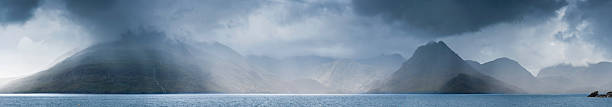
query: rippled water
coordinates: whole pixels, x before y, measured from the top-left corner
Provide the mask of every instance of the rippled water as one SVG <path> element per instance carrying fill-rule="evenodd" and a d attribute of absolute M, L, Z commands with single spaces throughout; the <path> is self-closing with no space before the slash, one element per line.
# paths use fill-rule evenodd
<path fill-rule="evenodd" d="M 130 106 L 177 106 L 181 107 L 186 106 L 229 106 L 233 107 L 238 106 L 397 106 L 410 107 L 437 106 L 496 107 L 532 106 L 536 107 L 547 106 L 576 106 L 587 107 L 591 106 L 606 107 L 612 106 L 612 98 L 588 98 L 583 95 L 510 95 L 488 94 L 329 94 L 325 95 L 301 94 L 128 94 L 112 94 L 108 95 L 92 94 L 0 94 L 0 107 L 21 106 L 37 106 L 52 107 L 56 106 L 60 107 L 71 106 L 101 107 Z"/>

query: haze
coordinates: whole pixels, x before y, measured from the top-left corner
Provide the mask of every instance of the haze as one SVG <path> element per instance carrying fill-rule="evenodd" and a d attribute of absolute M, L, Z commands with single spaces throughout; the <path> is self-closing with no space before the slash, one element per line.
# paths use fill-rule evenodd
<path fill-rule="evenodd" d="M 396 60 L 384 60 L 392 63 L 381 66 L 349 67 L 344 69 L 365 69 L 373 72 L 377 71 L 386 73 L 375 74 L 377 79 L 387 76 L 399 68 L 402 62 L 411 57 L 418 47 L 432 41 L 443 41 L 463 59 L 484 63 L 503 57 L 515 60 L 534 76 L 545 68 L 563 65 L 579 67 L 612 60 L 612 21 L 611 16 L 612 0 L 479 0 L 456 2 L 456 0 L 269 0 L 180 0 L 176 1 L 158 0 L 1 0 L 0 8 L 0 81 L 10 80 L 27 76 L 50 68 L 67 58 L 91 46 L 120 41 L 128 35 L 143 35 L 145 36 L 127 36 L 135 40 L 149 41 L 159 35 L 172 40 L 201 42 L 213 44 L 217 43 L 226 46 L 247 59 L 239 59 L 252 63 L 262 64 L 268 61 L 276 62 L 272 64 L 255 65 L 254 69 L 262 66 L 263 71 L 280 72 L 283 78 L 306 76 L 297 71 L 324 71 L 325 66 L 338 66 L 328 62 L 349 61 L 372 64 L 368 59 L 384 56 L 395 56 Z M 283 61 L 288 62 L 281 67 L 271 66 Z M 344 90 L 350 92 L 363 92 L 368 89 Z M 312 62 L 289 62 L 306 59 Z M 160 32 L 154 36 L 146 35 L 150 32 Z M 362 80 L 370 83 L 374 80 Z"/>

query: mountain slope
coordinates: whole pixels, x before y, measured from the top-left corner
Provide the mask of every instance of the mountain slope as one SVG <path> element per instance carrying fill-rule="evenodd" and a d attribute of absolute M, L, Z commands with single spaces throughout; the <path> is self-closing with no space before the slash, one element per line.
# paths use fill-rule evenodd
<path fill-rule="evenodd" d="M 247 92 L 258 92 L 267 87 L 259 73 L 254 69 L 238 54 L 234 52 L 229 48 L 217 43 L 204 43 L 181 41 L 168 39 L 158 33 L 147 32 L 138 35 L 134 34 L 127 34 L 123 39 L 113 42 L 97 44 L 81 51 L 59 63 L 48 70 L 42 71 L 26 78 L 15 81 L 8 87 L 5 90 L 12 92 L 33 92 L 56 93 L 168 93 L 217 92 L 234 92 L 238 93 Z M 145 39 L 136 39 L 132 36 L 146 36 Z"/>
<path fill-rule="evenodd" d="M 392 74 L 390 78 L 382 85 L 370 92 L 374 93 L 504 93 L 513 92 L 517 89 L 511 88 L 512 86 L 500 81 L 486 75 L 482 74 L 473 68 L 448 47 L 445 43 L 440 41 L 441 42 L 432 42 L 418 48 L 417 49 L 411 58 L 404 62 L 400 69 Z"/>
<path fill-rule="evenodd" d="M 0 88 L 5 87 L 3 86 L 10 82 L 16 79 L 16 77 L 11 77 L 13 78 L 0 78 Z"/>
<path fill-rule="evenodd" d="M 532 88 L 536 85 L 537 81 L 535 77 L 528 71 L 524 68 L 517 62 L 511 59 L 507 58 L 503 57 L 505 58 L 499 58 L 489 62 L 479 65 L 471 65 L 476 68 L 484 74 L 485 74 L 502 81 L 521 88 L 523 89 L 527 89 Z"/>

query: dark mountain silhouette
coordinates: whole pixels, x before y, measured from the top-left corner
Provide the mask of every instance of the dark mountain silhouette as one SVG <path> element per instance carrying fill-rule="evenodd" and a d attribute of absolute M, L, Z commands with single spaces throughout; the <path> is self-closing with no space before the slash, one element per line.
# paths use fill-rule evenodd
<path fill-rule="evenodd" d="M 390 78 L 383 83 L 379 88 L 373 89 L 371 93 L 507 93 L 516 92 L 518 89 L 508 84 L 481 73 L 467 63 L 448 47 L 445 43 L 440 41 L 441 42 L 431 42 L 426 45 L 418 47 L 411 58 L 404 62 L 400 69 L 392 74 Z"/>

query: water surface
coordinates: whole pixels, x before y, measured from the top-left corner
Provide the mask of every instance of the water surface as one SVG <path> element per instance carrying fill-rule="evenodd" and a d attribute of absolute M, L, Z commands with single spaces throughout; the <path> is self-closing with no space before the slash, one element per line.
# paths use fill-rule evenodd
<path fill-rule="evenodd" d="M 81 106 L 91 107 L 140 106 L 181 106 L 229 106 L 233 107 L 238 106 L 393 106 L 412 107 L 435 106 L 454 106 L 477 107 L 503 107 L 526 106 L 538 107 L 547 106 L 552 106 L 556 107 L 563 106 L 573 107 L 577 106 L 586 107 L 608 107 L 612 106 L 612 98 L 588 98 L 583 95 L 513 95 L 491 94 L 0 94 L 0 107 L 23 106 L 35 107 L 40 106 L 50 107 Z"/>

